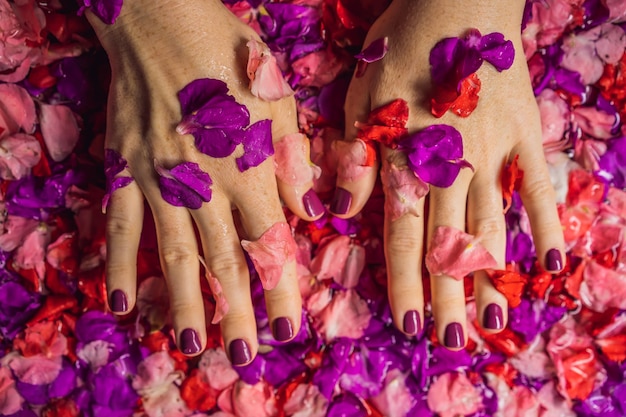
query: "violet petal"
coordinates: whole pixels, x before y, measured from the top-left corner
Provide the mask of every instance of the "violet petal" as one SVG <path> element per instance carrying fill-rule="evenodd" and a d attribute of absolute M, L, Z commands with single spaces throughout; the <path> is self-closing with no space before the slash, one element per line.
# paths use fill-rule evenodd
<path fill-rule="evenodd" d="M 106 24 L 113 24 L 119 15 L 123 4 L 123 0 L 83 0 L 84 8 L 88 8 L 99 18 Z"/>
<path fill-rule="evenodd" d="M 256 122 L 245 131 L 243 142 L 244 150 L 244 154 L 236 159 L 236 162 L 240 172 L 243 172 L 250 168 L 258 166 L 270 156 L 274 155 L 274 150 L 272 141 L 271 124 L 272 120 L 267 119 Z"/>
<path fill-rule="evenodd" d="M 104 167 L 106 183 L 106 191 L 102 201 L 103 212 L 105 211 L 112 193 L 118 189 L 126 186 L 133 182 L 133 178 L 125 176 L 119 177 L 115 177 L 128 167 L 127 162 L 121 155 L 120 153 L 112 149 L 105 149 L 105 156 Z"/>
<path fill-rule="evenodd" d="M 161 193 L 163 199 L 174 206 L 181 207 L 186 207 L 192 209 L 197 209 L 201 207 L 203 202 L 210 202 L 212 195 L 212 191 L 210 188 L 212 181 L 208 173 L 202 171 L 197 163 L 189 162 L 185 162 L 175 166 L 170 171 L 155 164 L 155 168 L 159 176 L 159 186 Z"/>
<path fill-rule="evenodd" d="M 386 54 L 388 50 L 388 37 L 384 37 L 375 40 L 366 48 L 362 50 L 359 54 L 355 55 L 356 59 L 370 63 L 375 62 L 382 59 Z"/>
<path fill-rule="evenodd" d="M 493 32 L 482 37 L 480 41 L 479 48 L 482 58 L 494 66 L 499 72 L 510 68 L 513 63 L 515 55 L 515 51 L 512 42 L 509 40 L 505 40 L 503 34 L 497 32 Z"/>

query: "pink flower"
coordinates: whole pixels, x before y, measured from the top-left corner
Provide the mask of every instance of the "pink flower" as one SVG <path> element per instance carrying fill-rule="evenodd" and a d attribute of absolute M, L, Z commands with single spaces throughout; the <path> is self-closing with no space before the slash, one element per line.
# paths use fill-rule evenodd
<path fill-rule="evenodd" d="M 393 222 L 408 213 L 418 217 L 418 210 L 417 208 L 419 200 L 425 196 L 429 190 L 429 185 L 416 176 L 409 168 L 399 169 L 396 165 L 385 160 L 381 172 L 381 178 L 385 195 L 385 211 Z"/>
<path fill-rule="evenodd" d="M 544 89 L 538 97 L 536 98 L 541 117 L 542 127 L 543 146 L 546 151 L 553 151 L 562 150 L 567 146 L 567 142 L 564 138 L 564 134 L 568 126 L 569 112 L 570 114 L 569 106 L 566 101 L 561 98 L 553 89 Z"/>
<path fill-rule="evenodd" d="M 14 260 L 16 265 L 22 269 L 35 269 L 39 278 L 44 279 L 46 267 L 45 262 L 45 256 L 48 245 L 50 242 L 50 231 L 47 225 L 41 222 L 38 227 L 25 238 L 23 243 L 16 251 Z"/>
<path fill-rule="evenodd" d="M 79 358 L 89 364 L 93 372 L 97 372 L 99 368 L 100 368 L 108 363 L 110 351 L 114 346 L 114 345 L 103 340 L 95 340 L 85 345 L 79 350 L 76 353 Z"/>
<path fill-rule="evenodd" d="M 579 163 L 584 170 L 595 171 L 600 169 L 599 164 L 599 160 L 602 155 L 606 153 L 607 147 L 606 142 L 592 139 L 581 139 L 576 142 L 574 156 L 575 161 Z"/>
<path fill-rule="evenodd" d="M 28 134 L 33 133 L 35 129 L 36 117 L 35 105 L 32 98 L 26 90 L 14 84 L 0 84 L 0 138 L 21 131 Z M 2 0 L 0 0 L 0 16 L 2 16 L 1 7 Z"/>
<path fill-rule="evenodd" d="M 0 237 L 0 249 L 7 251 L 12 251 L 21 245 L 28 236 L 37 229 L 39 222 L 33 219 L 29 219 L 17 216 L 9 215 L 4 224 L 5 232 Z"/>
<path fill-rule="evenodd" d="M 62 105 L 50 105 L 43 103 L 39 103 L 40 126 L 42 135 L 50 156 L 53 160 L 58 162 L 63 160 L 71 154 L 78 141 L 80 132 L 75 115 L 69 107 Z"/>
<path fill-rule="evenodd" d="M 30 174 L 31 168 L 37 164 L 41 157 L 41 146 L 35 137 L 21 133 L 14 133 L 0 140 L 0 178 L 7 180 L 19 179 Z"/>
<path fill-rule="evenodd" d="M 11 415 L 18 412 L 22 408 L 22 404 L 24 400 L 15 388 L 15 382 L 12 374 L 9 368 L 2 366 L 0 368 L 0 414 L 5 415 Z"/>
<path fill-rule="evenodd" d="M 275 224 L 266 231 L 263 234 L 257 241 L 253 241 L 242 240 L 241 244 L 250 257 L 259 275 L 261 281 L 265 290 L 271 290 L 276 286 L 283 275 L 284 269 L 293 263 L 295 269 L 295 263 L 296 245 L 290 227 L 287 223 L 281 222 Z"/>
<path fill-rule="evenodd" d="M 309 268 L 312 274 L 316 275 L 318 281 L 339 277 L 342 273 L 350 252 L 350 244 L 351 240 L 348 236 L 342 235 L 338 235 L 325 243 L 316 255 L 312 260 Z"/>
<path fill-rule="evenodd" d="M 253 95 L 265 101 L 274 101 L 293 94 L 293 91 L 285 80 L 280 69 L 277 64 L 276 59 L 271 53 L 270 49 L 263 43 L 252 39 L 246 44 L 249 49 L 249 55 L 247 67 L 247 73 L 250 80 L 250 90 Z"/>
<path fill-rule="evenodd" d="M 483 409 L 482 396 L 478 388 L 473 385 L 464 374 L 453 372 L 449 372 L 441 375 L 431 384 L 427 396 L 427 402 L 430 409 L 441 417 L 452 417 L 467 416 L 475 413 Z"/>
<path fill-rule="evenodd" d="M 590 136 L 597 139 L 608 139 L 613 137 L 612 130 L 616 122 L 616 116 L 604 112 L 596 109 L 595 107 L 578 107 L 573 112 L 574 129 L 579 128 L 585 133 Z"/>
<path fill-rule="evenodd" d="M 531 378 L 538 378 L 547 379 L 554 375 L 554 368 L 550 359 L 546 353 L 545 348 L 545 341 L 539 334 L 526 348 L 522 350 L 510 359 L 510 363 L 519 371 L 523 374 Z"/>
<path fill-rule="evenodd" d="M 274 143 L 274 162 L 277 178 L 284 183 L 295 186 L 300 186 L 312 182 L 321 176 L 321 169 L 310 161 L 309 139 L 304 135 L 300 133 L 286 135 L 277 142 Z"/>
<path fill-rule="evenodd" d="M 446 226 L 438 226 L 435 231 L 430 243 L 428 251 L 426 255 L 425 262 L 427 268 L 432 276 L 448 275 L 460 281 L 471 272 L 480 270 L 497 268 L 497 262 L 493 257 L 480 243 L 480 238 L 469 234 L 455 228 Z"/>
<path fill-rule="evenodd" d="M 532 17 L 524 30 L 522 38 L 527 59 L 533 55 L 537 48 L 553 44 L 557 41 L 573 18 L 573 8 L 583 3 L 583 0 L 553 0 L 549 2 L 534 2 L 532 5 Z"/>
<path fill-rule="evenodd" d="M 202 355 L 198 367 L 202 380 L 215 389 L 221 391 L 234 384 L 239 378 L 238 374 L 233 368 L 223 349 L 207 349 Z"/>
<path fill-rule="evenodd" d="M 384 387 L 377 397 L 372 398 L 372 402 L 383 415 L 387 417 L 405 417 L 415 404 L 415 400 L 405 383 L 407 377 L 398 369 L 394 369 L 386 374 Z"/>
<path fill-rule="evenodd" d="M 305 55 L 292 63 L 293 72 L 300 77 L 297 84 L 304 87 L 310 86 L 315 87 L 321 87 L 328 84 L 335 79 L 340 72 L 348 67 L 347 63 L 339 58 L 330 47 L 323 50 L 313 52 Z"/>
<path fill-rule="evenodd" d="M 626 272 L 619 272 L 605 267 L 593 261 L 589 261 L 585 267 L 583 273 L 583 281 L 580 287 L 580 294 L 583 304 L 595 311 L 599 312 L 603 312 L 610 308 L 626 309 Z"/>
<path fill-rule="evenodd" d="M 268 417 L 275 416 L 277 412 L 276 405 L 276 401 L 272 392 L 272 388 L 268 383 L 261 381 L 254 385 L 250 385 L 240 380 L 235 383 L 232 396 L 234 412 L 237 417 L 248 417 L 252 416 L 259 417 Z"/>
<path fill-rule="evenodd" d="M 367 303 L 353 290 L 336 292 L 330 303 L 320 314 L 315 323 L 319 332 L 323 333 L 327 342 L 340 337 L 347 337 L 357 339 L 363 336 L 364 331 L 369 324 L 371 313 L 368 308 Z"/>
<path fill-rule="evenodd" d="M 285 403 L 283 407 L 284 412 L 291 417 L 325 417 L 328 406 L 328 401 L 319 391 L 316 385 L 300 384 L 293 390 L 290 397 Z"/>

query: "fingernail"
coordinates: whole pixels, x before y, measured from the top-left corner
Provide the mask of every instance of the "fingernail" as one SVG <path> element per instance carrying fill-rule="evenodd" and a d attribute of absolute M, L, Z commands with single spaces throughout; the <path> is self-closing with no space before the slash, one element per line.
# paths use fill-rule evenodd
<path fill-rule="evenodd" d="M 499 330 L 504 327 L 503 318 L 503 313 L 501 307 L 497 304 L 493 303 L 488 305 L 484 312 L 483 323 L 484 328 L 487 329 Z"/>
<path fill-rule="evenodd" d="M 560 271 L 563 267 L 562 263 L 562 259 L 560 251 L 556 249 L 550 249 L 546 254 L 546 266 L 549 271 Z"/>
<path fill-rule="evenodd" d="M 126 296 L 122 290 L 116 289 L 110 295 L 110 307 L 113 313 L 120 313 L 128 311 L 128 304 Z"/>
<path fill-rule="evenodd" d="M 330 211 L 333 213 L 342 215 L 347 213 L 350 208 L 352 200 L 352 194 L 344 188 L 337 187 L 334 194 L 333 199 L 330 205 Z"/>
<path fill-rule="evenodd" d="M 403 320 L 403 328 L 404 332 L 410 335 L 415 335 L 419 332 L 420 328 L 420 317 L 417 311 L 413 310 L 410 310 L 405 313 Z"/>
<path fill-rule="evenodd" d="M 181 352 L 188 355 L 198 353 L 202 348 L 200 340 L 198 335 L 196 331 L 192 329 L 188 328 L 182 331 L 180 335 L 180 348 Z"/>
<path fill-rule="evenodd" d="M 449 323 L 445 330 L 444 343 L 445 346 L 451 348 L 459 348 L 464 346 L 465 342 L 463 333 L 463 329 L 460 323 Z"/>
<path fill-rule="evenodd" d="M 294 335 L 293 327 L 291 321 L 285 317 L 281 317 L 274 320 L 272 324 L 272 332 L 275 340 L 282 342 L 291 339 Z"/>
<path fill-rule="evenodd" d="M 303 195 L 302 199 L 305 210 L 310 217 L 316 217 L 324 213 L 325 209 L 321 201 L 318 196 L 312 188 Z"/>
<path fill-rule="evenodd" d="M 251 355 L 249 347 L 247 343 L 242 339 L 234 339 L 230 344 L 229 349 L 231 361 L 232 364 L 238 366 L 244 365 L 251 361 Z"/>

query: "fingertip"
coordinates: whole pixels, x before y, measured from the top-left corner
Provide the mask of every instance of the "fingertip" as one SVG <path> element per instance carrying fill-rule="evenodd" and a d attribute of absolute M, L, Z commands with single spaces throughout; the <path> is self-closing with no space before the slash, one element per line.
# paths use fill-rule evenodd
<path fill-rule="evenodd" d="M 463 323 L 458 322 L 453 322 L 447 324 L 443 330 L 442 334 L 439 335 L 439 339 L 447 349 L 451 350 L 456 351 L 460 350 L 464 348 L 466 344 L 465 332 Z"/>
<path fill-rule="evenodd" d="M 401 328 L 398 326 L 406 335 L 411 336 L 415 336 L 421 332 L 422 328 L 422 322 L 419 314 L 417 310 L 409 310 L 404 313 Z"/>
<path fill-rule="evenodd" d="M 229 354 L 229 358 L 232 364 L 232 365 L 240 367 L 249 364 L 254 358 L 256 356 L 251 349 L 249 344 L 246 340 L 242 339 L 235 339 L 230 341 L 228 350 Z"/>
<path fill-rule="evenodd" d="M 202 336 L 199 332 L 192 328 L 185 328 L 179 333 L 178 340 L 178 346 L 180 351 L 185 355 L 191 357 L 195 356 L 201 353 L 204 349 L 205 343 L 202 341 L 207 338 Z"/>
<path fill-rule="evenodd" d="M 562 271 L 564 267 L 563 256 L 562 251 L 556 248 L 552 248 L 547 251 L 544 256 L 543 266 L 546 271 L 553 273 L 557 273 Z"/>
<path fill-rule="evenodd" d="M 375 184 L 378 173 L 378 165 L 376 162 L 373 166 L 369 167 L 357 178 L 353 181 L 346 181 L 345 179 L 339 178 L 328 210 L 334 215 L 340 218 L 349 218 L 353 217 L 360 212 L 367 202 L 371 194 Z"/>
<path fill-rule="evenodd" d="M 129 298 L 123 290 L 119 289 L 115 289 L 108 294 L 108 299 L 109 307 L 112 312 L 117 315 L 124 315 L 130 312 L 133 306 L 129 302 Z"/>
<path fill-rule="evenodd" d="M 279 317 L 274 319 L 271 326 L 272 330 L 272 334 L 275 340 L 279 342 L 286 342 L 294 338 L 296 334 L 292 321 L 287 317 Z"/>

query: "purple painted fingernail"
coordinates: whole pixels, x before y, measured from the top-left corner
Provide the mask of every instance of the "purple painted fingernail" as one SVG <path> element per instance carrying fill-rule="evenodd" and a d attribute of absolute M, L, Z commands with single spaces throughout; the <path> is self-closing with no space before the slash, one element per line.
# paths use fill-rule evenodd
<path fill-rule="evenodd" d="M 546 266 L 549 271 L 560 271 L 563 267 L 561 254 L 559 250 L 555 249 L 550 249 L 546 254 L 545 262 L 546 260 Z"/>
<path fill-rule="evenodd" d="M 250 362 L 252 358 L 248 344 L 242 339 L 235 339 L 230 343 L 229 348 L 231 363 L 236 366 L 241 366 L 246 364 Z"/>
<path fill-rule="evenodd" d="M 182 331 L 180 335 L 180 348 L 181 352 L 187 355 L 195 354 L 201 351 L 202 348 L 199 336 L 195 330 L 188 328 Z"/>
<path fill-rule="evenodd" d="M 285 317 L 281 317 L 274 320 L 272 324 L 272 332 L 275 340 L 282 342 L 291 339 L 294 335 L 293 327 L 291 321 Z"/>
<path fill-rule="evenodd" d="M 484 312 L 483 321 L 483 325 L 485 329 L 498 330 L 502 329 L 504 326 L 503 314 L 502 309 L 498 304 L 492 303 L 487 306 Z"/>
<path fill-rule="evenodd" d="M 352 200 L 352 194 L 347 190 L 341 187 L 337 187 L 334 194 L 333 199 L 330 205 L 330 211 L 333 213 L 342 215 L 347 213 L 350 208 Z"/>
<path fill-rule="evenodd" d="M 463 329 L 460 323 L 455 322 L 447 325 L 445 330 L 444 341 L 444 345 L 449 348 L 459 348 L 464 346 L 465 344 Z"/>
<path fill-rule="evenodd" d="M 110 294 L 110 298 L 109 300 L 111 311 L 115 313 L 122 313 L 128 311 L 128 304 L 126 296 L 122 290 L 116 289 Z"/>
<path fill-rule="evenodd" d="M 324 213 L 325 209 L 321 201 L 318 196 L 312 188 L 303 195 L 302 199 L 305 210 L 310 217 L 316 217 Z"/>
<path fill-rule="evenodd" d="M 415 335 L 419 332 L 420 328 L 420 316 L 416 310 L 410 310 L 405 313 L 403 320 L 403 328 L 404 332 L 410 335 Z"/>

